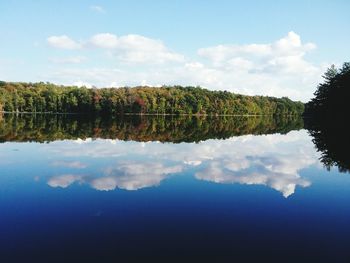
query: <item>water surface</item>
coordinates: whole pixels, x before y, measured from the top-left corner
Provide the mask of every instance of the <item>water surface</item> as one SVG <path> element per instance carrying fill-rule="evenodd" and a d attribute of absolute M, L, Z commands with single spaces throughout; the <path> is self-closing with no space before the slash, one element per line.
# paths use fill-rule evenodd
<path fill-rule="evenodd" d="M 349 262 L 350 177 L 346 170 L 342 174 L 336 168 L 325 169 L 309 131 L 303 128 L 303 121 L 296 118 L 283 119 L 242 117 L 220 118 L 130 117 L 111 119 L 85 119 L 75 116 L 19 116 L 7 115 L 0 122 L 0 234 L 0 248 L 1 262 L 130 262 L 158 261 L 265 262 Z"/>

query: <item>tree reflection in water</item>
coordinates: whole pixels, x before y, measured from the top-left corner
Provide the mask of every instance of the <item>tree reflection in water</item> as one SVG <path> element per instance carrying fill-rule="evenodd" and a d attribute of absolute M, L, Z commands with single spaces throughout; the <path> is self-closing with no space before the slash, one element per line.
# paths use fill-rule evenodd
<path fill-rule="evenodd" d="M 349 153 L 350 145 L 350 140 L 349 135 L 350 133 L 348 125 L 342 120 L 337 120 L 324 122 L 318 121 L 314 121 L 306 119 L 305 126 L 308 130 L 313 139 L 312 140 L 316 148 L 321 154 L 320 160 L 329 171 L 331 167 L 338 167 L 340 172 L 350 172 L 350 157 Z"/>
<path fill-rule="evenodd" d="M 313 138 L 314 145 L 321 154 L 320 160 L 328 170 L 333 166 L 337 166 L 340 172 L 350 171 L 350 163 L 348 151 L 350 147 L 349 130 L 343 123 L 336 120 L 336 124 L 325 123 L 305 118 L 305 128 L 303 118 L 294 116 L 277 117 L 267 116 L 236 116 L 216 117 L 194 116 L 173 116 L 127 115 L 122 117 L 106 118 L 81 115 L 19 114 L 6 114 L 0 117 L 0 142 L 14 141 L 19 142 L 50 142 L 58 140 L 94 139 L 115 139 L 127 141 L 131 140 L 143 142 L 154 141 L 178 143 L 185 142 L 198 142 L 210 139 L 225 139 L 235 136 L 251 134 L 255 135 L 279 133 L 285 134 L 292 130 L 307 129 Z"/>
<path fill-rule="evenodd" d="M 237 136 L 249 134 L 265 134 L 280 133 L 285 134 L 292 130 L 301 129 L 303 126 L 303 120 L 297 117 L 275 118 L 271 116 L 257 117 L 246 116 L 228 117 L 168 116 L 155 116 L 127 115 L 122 117 L 110 118 L 92 117 L 80 115 L 17 115 L 10 114 L 5 116 L 0 123 L 0 142 L 15 141 L 23 142 L 27 141 L 44 142 L 67 139 L 76 139 L 97 138 L 142 141 L 154 141 L 180 143 L 181 142 L 197 142 L 209 139 L 225 139 L 233 136 Z"/>

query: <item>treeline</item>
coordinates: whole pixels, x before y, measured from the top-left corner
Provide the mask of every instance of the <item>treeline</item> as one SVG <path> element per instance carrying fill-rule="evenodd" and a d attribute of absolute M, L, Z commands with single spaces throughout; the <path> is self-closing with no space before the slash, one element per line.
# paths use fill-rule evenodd
<path fill-rule="evenodd" d="M 344 172 L 350 172 L 350 157 L 349 153 L 350 145 L 350 129 L 348 124 L 349 114 L 350 86 L 350 63 L 344 63 L 342 67 L 338 69 L 333 65 L 326 71 L 323 77 L 325 82 L 319 84 L 314 94 L 316 96 L 306 104 L 305 111 L 305 117 L 306 127 L 313 139 L 314 144 L 321 155 L 320 159 L 327 169 L 329 169 L 334 166 L 338 167 L 339 171 Z"/>
<path fill-rule="evenodd" d="M 305 111 L 305 115 L 315 118 L 324 120 L 331 121 L 335 119 L 344 118 L 344 117 L 348 118 L 349 110 L 350 88 L 350 63 L 348 62 L 343 64 L 342 68 L 337 69 L 333 64 L 327 71 L 323 74 L 324 82 L 319 84 L 314 94 L 316 96 L 306 104 Z"/>
<path fill-rule="evenodd" d="M 99 114 L 115 115 L 118 114 L 173 114 L 177 115 L 186 114 L 211 115 L 301 115 L 305 106 L 300 102 L 295 102 L 285 97 L 279 98 L 260 96 L 248 96 L 240 95 L 224 91 L 211 91 L 199 87 L 163 86 L 165 87 L 103 88 L 102 89 L 68 86 L 59 86 L 48 83 L 17 83 L 0 81 L 0 111 L 13 112 L 27 112 L 76 113 Z"/>
<path fill-rule="evenodd" d="M 21 142 L 33 141 L 36 142 L 47 142 L 70 139 L 71 140 L 91 138 L 116 139 L 128 141 L 154 141 L 180 143 L 181 142 L 198 142 L 210 139 L 225 139 L 233 136 L 237 136 L 249 134 L 259 134 L 286 133 L 292 130 L 303 128 L 303 119 L 299 116 L 280 117 L 264 116 L 223 116 L 219 117 L 199 116 L 156 116 L 128 115 L 112 118 L 104 118 L 100 116 L 93 118 L 83 115 L 16 114 L 4 114 L 3 118 L 0 122 L 0 142 L 14 141 Z"/>

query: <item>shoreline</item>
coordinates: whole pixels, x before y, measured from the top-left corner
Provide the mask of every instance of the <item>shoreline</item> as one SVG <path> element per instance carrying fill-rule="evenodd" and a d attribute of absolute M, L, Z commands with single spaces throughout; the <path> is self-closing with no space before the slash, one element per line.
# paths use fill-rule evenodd
<path fill-rule="evenodd" d="M 117 116 L 126 116 L 124 115 L 133 116 L 191 116 L 204 117 L 202 116 L 209 117 L 223 117 L 227 116 L 232 117 L 250 117 L 271 116 L 298 116 L 303 117 L 303 115 L 295 114 L 197 114 L 199 113 L 193 114 L 185 113 L 179 114 L 163 113 L 165 114 L 149 113 L 129 113 L 107 114 L 103 114 L 97 113 L 99 114 L 87 113 L 75 113 L 43 112 L 16 112 L 0 111 L 0 113 L 5 114 L 14 114 L 18 115 L 22 114 L 29 115 L 74 115 L 97 116 L 108 116 L 112 117 Z"/>

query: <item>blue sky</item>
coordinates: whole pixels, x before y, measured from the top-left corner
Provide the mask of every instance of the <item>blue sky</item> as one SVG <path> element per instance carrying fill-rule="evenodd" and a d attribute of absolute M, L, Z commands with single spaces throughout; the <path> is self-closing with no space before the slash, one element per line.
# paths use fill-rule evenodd
<path fill-rule="evenodd" d="M 350 25 L 350 1 L 167 1 L 27 1 L 0 1 L 0 79 L 10 81 L 48 81 L 60 84 L 70 84 L 102 87 L 107 86 L 161 85 L 165 84 L 200 85 L 210 89 L 228 90 L 239 93 L 284 96 L 305 101 L 310 98 L 325 69 L 332 63 L 339 65 L 345 61 L 349 61 Z"/>

